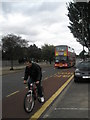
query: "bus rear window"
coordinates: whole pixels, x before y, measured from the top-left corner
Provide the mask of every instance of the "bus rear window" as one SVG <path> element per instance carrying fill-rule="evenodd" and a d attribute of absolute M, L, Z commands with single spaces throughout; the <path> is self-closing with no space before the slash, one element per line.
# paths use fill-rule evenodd
<path fill-rule="evenodd" d="M 63 51 L 67 50 L 67 47 L 65 46 L 57 46 L 56 49 L 56 51 Z"/>

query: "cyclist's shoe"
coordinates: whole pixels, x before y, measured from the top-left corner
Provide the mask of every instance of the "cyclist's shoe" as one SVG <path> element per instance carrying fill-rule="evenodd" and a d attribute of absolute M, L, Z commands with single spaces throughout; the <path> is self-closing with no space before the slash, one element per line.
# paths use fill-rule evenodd
<path fill-rule="evenodd" d="M 41 97 L 40 99 L 41 103 L 44 103 L 45 99 L 44 101 L 44 97 Z"/>
<path fill-rule="evenodd" d="M 38 97 L 38 101 L 41 103 L 44 103 L 45 99 L 44 101 L 44 97 Z"/>

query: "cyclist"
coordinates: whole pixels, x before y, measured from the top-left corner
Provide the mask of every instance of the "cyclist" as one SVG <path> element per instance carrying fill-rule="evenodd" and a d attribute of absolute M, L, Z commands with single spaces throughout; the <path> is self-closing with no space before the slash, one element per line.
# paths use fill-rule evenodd
<path fill-rule="evenodd" d="M 31 62 L 31 60 L 28 60 L 26 61 L 25 75 L 24 75 L 24 84 L 26 84 L 27 79 L 28 79 L 28 87 L 30 91 L 30 85 L 31 83 L 35 82 L 38 90 L 38 94 L 40 98 L 40 102 L 42 102 L 42 103 L 44 102 L 44 97 L 42 93 L 41 80 L 42 79 L 42 70 L 41 70 L 41 67 L 38 64 Z M 29 78 L 29 79 L 28 79 Z"/>

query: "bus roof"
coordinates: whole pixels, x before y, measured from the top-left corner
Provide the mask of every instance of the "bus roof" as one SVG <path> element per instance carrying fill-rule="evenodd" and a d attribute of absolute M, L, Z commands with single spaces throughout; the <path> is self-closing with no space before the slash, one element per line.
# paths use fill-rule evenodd
<path fill-rule="evenodd" d="M 74 50 L 73 48 L 67 45 L 58 45 L 54 47 L 60 47 L 60 46 L 64 47 L 68 47 Z"/>
<path fill-rule="evenodd" d="M 56 45 L 58 46 L 54 46 L 56 47 L 63 46 L 68 47 L 70 46 L 64 45 Z"/>
<path fill-rule="evenodd" d="M 61 47 L 59 46 L 63 47 L 67 47 L 72 51 L 75 53 L 75 50 L 71 47 L 67 45 L 58 45 L 54 47 Z"/>

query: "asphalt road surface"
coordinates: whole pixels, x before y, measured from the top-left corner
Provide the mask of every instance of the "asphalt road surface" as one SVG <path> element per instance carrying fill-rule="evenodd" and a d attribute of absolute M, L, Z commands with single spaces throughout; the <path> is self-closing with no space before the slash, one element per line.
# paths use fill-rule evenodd
<path fill-rule="evenodd" d="M 15 92 L 19 91 L 23 89 L 25 89 L 26 85 L 24 83 L 23 85 L 24 74 L 24 70 L 23 70 L 19 72 L 18 72 L 5 75 L 3 75 L 2 80 L 2 97 L 5 97 Z M 59 69 L 55 69 L 53 65 L 50 67 L 48 67 L 42 68 L 42 73 L 43 75 L 42 80 L 46 79 L 59 71 L 57 70 Z M 62 71 L 61 69 L 60 71 Z"/>
<path fill-rule="evenodd" d="M 28 114 L 24 111 L 23 107 L 23 103 L 24 97 L 26 93 L 29 90 L 25 87 L 27 86 L 23 84 L 23 78 L 22 80 L 24 72 L 25 71 L 17 72 L 19 73 L 14 73 L 6 75 L 3 76 L 2 81 L 3 92 L 2 109 L 2 117 L 5 118 L 12 118 L 10 119 L 21 118 L 30 119 L 35 113 L 39 111 L 40 108 L 44 109 L 44 108 L 48 109 L 46 108 L 50 105 L 50 101 L 51 102 L 53 98 L 52 97 L 54 93 L 56 93 L 59 88 L 62 88 L 63 84 L 67 82 L 68 78 L 69 80 L 73 74 L 74 70 L 73 68 L 65 69 L 56 69 L 52 66 L 50 67 L 48 67 L 42 68 L 43 75 L 42 82 L 44 88 L 45 102 L 44 104 L 39 103 L 38 100 L 36 100 L 34 110 L 33 109 L 32 113 Z M 52 98 L 51 99 L 51 100 L 48 99 Z M 39 113 L 41 113 L 40 111 Z"/>

